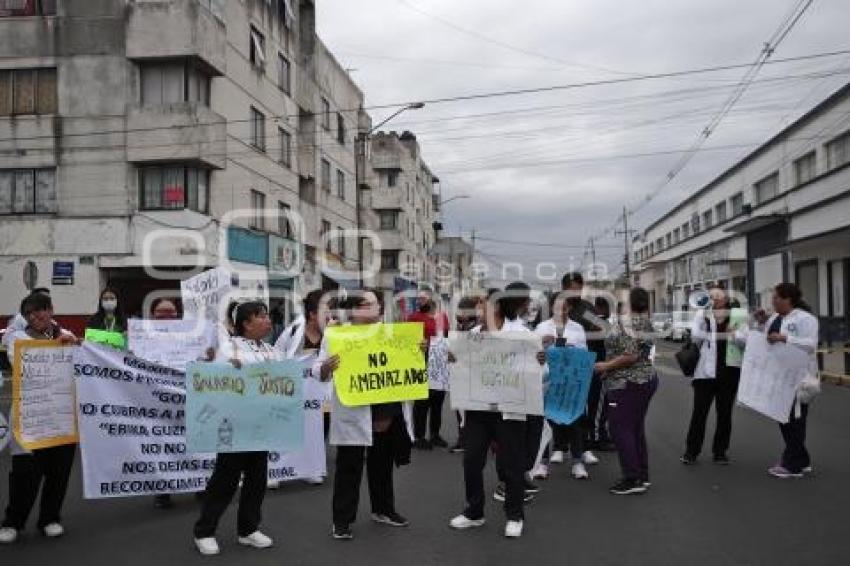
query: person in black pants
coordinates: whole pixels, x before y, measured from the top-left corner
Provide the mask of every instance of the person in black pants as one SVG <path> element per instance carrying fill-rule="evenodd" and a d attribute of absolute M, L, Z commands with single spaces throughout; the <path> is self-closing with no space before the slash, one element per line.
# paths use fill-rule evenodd
<path fill-rule="evenodd" d="M 414 435 L 417 440 L 415 446 L 421 449 L 444 448 L 448 446 L 447 442 L 440 435 L 442 420 L 442 410 L 446 394 L 444 390 L 429 389 L 429 395 L 427 399 L 414 401 L 413 412 Z M 425 440 L 426 427 L 429 433 L 429 440 Z"/>
<path fill-rule="evenodd" d="M 698 311 L 692 326 L 692 338 L 701 344 L 701 358 L 692 380 L 693 396 L 693 409 L 686 441 L 686 450 L 680 461 L 687 465 L 695 463 L 702 449 L 708 414 L 713 402 L 716 410 L 716 426 L 712 447 L 713 461 L 717 464 L 726 465 L 730 462 L 727 453 L 729 448 L 732 428 L 732 415 L 740 378 L 740 367 L 742 352 L 735 339 L 736 322 L 733 322 L 732 310 L 728 296 L 721 287 L 713 287 L 710 292 L 712 307 L 710 312 Z"/>
<path fill-rule="evenodd" d="M 268 480 L 268 451 L 230 452 L 223 450 L 232 444 L 232 430 L 229 436 L 226 428 L 219 432 L 219 442 L 222 448 L 217 455 L 215 467 L 204 494 L 201 514 L 194 527 L 194 536 L 197 549 L 203 555 L 214 555 L 220 552 L 218 544 L 214 535 L 219 521 L 233 497 L 242 477 L 242 485 L 237 516 L 237 540 L 239 544 L 256 548 L 267 548 L 272 546 L 273 540 L 260 531 L 261 511 Z M 261 339 L 271 333 L 271 323 L 266 305 L 260 302 L 240 303 L 233 312 L 235 336 L 221 344 L 216 355 L 216 362 L 230 363 L 237 369 L 249 364 L 283 360 L 283 353 Z"/>

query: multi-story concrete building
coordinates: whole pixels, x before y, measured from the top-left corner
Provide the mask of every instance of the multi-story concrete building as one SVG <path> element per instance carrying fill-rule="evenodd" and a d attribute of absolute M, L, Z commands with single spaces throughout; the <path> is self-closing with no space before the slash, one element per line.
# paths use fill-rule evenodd
<path fill-rule="evenodd" d="M 822 337 L 826 343 L 844 344 L 850 337 L 850 227 L 850 84 L 847 84 L 649 226 L 634 242 L 635 281 L 652 292 L 656 310 L 681 309 L 687 302 L 688 292 L 719 282 L 742 293 L 750 305 L 768 306 L 772 286 L 783 281 L 797 282 L 813 311 L 821 320 Z"/>
<path fill-rule="evenodd" d="M 316 36 L 314 1 L 124 0 L 41 2 L 23 0 L 0 10 L 0 259 L 0 313 L 12 313 L 30 285 L 52 285 L 56 311 L 74 328 L 95 308 L 99 290 L 107 283 L 119 289 L 131 312 L 139 313 L 145 295 L 156 289 L 178 290 L 179 280 L 196 270 L 227 264 L 245 277 L 265 281 L 272 288 L 331 286 L 349 280 L 357 265 L 356 224 L 355 139 L 362 112 L 363 94 Z"/>
<path fill-rule="evenodd" d="M 434 263 L 429 255 L 436 242 L 435 222 L 439 204 L 433 185 L 439 181 L 431 172 L 423 160 L 418 142 L 414 134 L 407 132 L 401 134 L 380 132 L 371 139 L 371 167 L 376 175 L 371 194 L 371 207 L 377 215 L 377 235 L 380 242 L 380 268 L 375 283 L 379 288 L 400 291 L 412 289 L 425 284 L 434 287 Z"/>
<path fill-rule="evenodd" d="M 473 270 L 473 260 L 474 250 L 471 244 L 459 236 L 438 236 L 437 242 L 432 251 L 432 256 L 435 266 L 435 275 L 436 291 L 445 299 L 449 299 L 463 295 L 477 289 L 475 274 Z"/>

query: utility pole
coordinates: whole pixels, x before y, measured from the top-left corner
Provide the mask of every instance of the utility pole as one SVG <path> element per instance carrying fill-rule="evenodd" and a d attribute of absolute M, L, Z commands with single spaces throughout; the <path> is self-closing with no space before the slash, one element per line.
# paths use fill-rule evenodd
<path fill-rule="evenodd" d="M 622 234 L 624 238 L 624 256 L 625 276 L 630 285 L 631 283 L 631 271 L 629 249 L 629 238 L 634 231 L 635 230 L 629 230 L 628 225 L 628 210 L 624 205 L 623 210 L 623 230 L 614 232 L 617 235 Z"/>
<path fill-rule="evenodd" d="M 597 275 L 596 260 L 595 243 L 595 239 L 591 236 L 590 242 L 592 261 L 592 267 L 593 279 L 595 280 Z"/>

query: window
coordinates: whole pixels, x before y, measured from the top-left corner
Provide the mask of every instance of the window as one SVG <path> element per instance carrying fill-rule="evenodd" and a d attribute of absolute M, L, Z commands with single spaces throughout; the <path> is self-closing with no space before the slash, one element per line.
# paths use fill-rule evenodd
<path fill-rule="evenodd" d="M 727 205 L 725 201 L 724 202 L 718 203 L 715 208 L 715 214 L 717 223 L 721 224 L 727 220 Z"/>
<path fill-rule="evenodd" d="M 337 196 L 341 199 L 345 200 L 345 173 L 341 170 L 337 170 Z"/>
<path fill-rule="evenodd" d="M 279 88 L 287 94 L 291 94 L 291 62 L 282 54 L 278 54 L 278 82 Z"/>
<path fill-rule="evenodd" d="M 147 210 L 190 209 L 202 213 L 206 213 L 208 209 L 209 179 L 209 170 L 191 167 L 175 166 L 152 166 L 140 168 L 140 209 Z"/>
<path fill-rule="evenodd" d="M 346 142 L 346 128 L 344 119 L 342 113 L 337 112 L 337 142 L 345 146 Z"/>
<path fill-rule="evenodd" d="M 326 252 L 331 253 L 332 251 L 332 241 L 329 235 L 331 228 L 331 223 L 325 220 L 322 220 L 321 225 L 321 231 L 320 236 L 324 239 L 325 243 L 325 248 Z"/>
<path fill-rule="evenodd" d="M 15 214 L 30 214 L 53 213 L 57 212 L 55 180 L 55 169 L 19 169 L 17 170 L 0 170 L 0 214 L 4 215 Z"/>
<path fill-rule="evenodd" d="M 677 228 L 673 230 L 673 241 L 676 245 L 677 244 L 681 241 L 681 233 L 680 228 Z"/>
<path fill-rule="evenodd" d="M 146 106 L 157 106 L 167 104 L 187 102 L 195 102 L 208 106 L 210 101 L 210 77 L 187 62 L 179 62 L 144 64 L 140 65 L 141 105 Z"/>
<path fill-rule="evenodd" d="M 702 218 L 703 230 L 707 230 L 711 228 L 713 224 L 713 210 L 708 210 L 703 213 Z"/>
<path fill-rule="evenodd" d="M 690 234 L 690 224 L 688 223 L 684 223 L 681 228 L 682 228 L 682 238 L 685 239 L 689 238 Z"/>
<path fill-rule="evenodd" d="M 279 128 L 280 144 L 280 163 L 288 168 L 292 168 L 292 137 L 290 133 L 283 129 Z"/>
<path fill-rule="evenodd" d="M 850 131 L 848 131 L 826 144 L 827 162 L 827 168 L 830 170 L 837 168 L 850 162 Z"/>
<path fill-rule="evenodd" d="M 663 240 L 662 238 L 658 238 L 655 243 L 656 250 L 660 253 L 663 249 Z"/>
<path fill-rule="evenodd" d="M 278 203 L 278 232 L 282 237 L 291 239 L 293 236 L 290 220 L 290 216 L 291 210 L 290 206 L 280 201 Z"/>
<path fill-rule="evenodd" d="M 263 69 L 265 65 L 265 37 L 255 27 L 251 26 L 250 31 L 250 37 L 249 58 L 251 65 L 258 69 Z"/>
<path fill-rule="evenodd" d="M 266 148 L 265 129 L 265 115 L 254 107 L 251 107 L 251 117 L 250 121 L 251 129 L 251 145 L 264 152 Z"/>
<path fill-rule="evenodd" d="M 387 210 L 382 210 L 378 212 L 380 220 L 380 230 L 390 230 L 397 229 L 397 221 L 398 215 L 397 211 Z"/>
<path fill-rule="evenodd" d="M 56 68 L 44 68 L 42 69 L 28 69 L 0 70 L 0 116 L 28 114 L 51 114 L 57 112 Z"/>
<path fill-rule="evenodd" d="M 250 195 L 251 199 L 252 219 L 251 227 L 257 230 L 263 230 L 265 226 L 265 203 L 266 195 L 258 191 L 252 189 Z"/>
<path fill-rule="evenodd" d="M 399 171 L 395 170 L 388 170 L 387 173 L 387 187 L 395 187 L 397 184 L 399 173 Z"/>
<path fill-rule="evenodd" d="M 321 99 L 322 121 L 322 125 L 325 130 L 329 131 L 331 126 L 331 114 L 329 101 L 324 97 Z"/>
<path fill-rule="evenodd" d="M 693 213 L 691 220 L 691 228 L 694 235 L 698 234 L 701 228 L 700 225 L 700 217 L 698 213 Z"/>
<path fill-rule="evenodd" d="M 731 202 L 732 216 L 737 217 L 743 213 L 743 208 L 744 204 L 743 199 L 743 194 L 739 192 L 731 197 L 730 202 Z"/>
<path fill-rule="evenodd" d="M 21 16 L 48 16 L 56 14 L 56 0 L 0 0 L 0 17 Z"/>
<path fill-rule="evenodd" d="M 670 233 L 668 233 L 665 238 L 665 247 L 668 248 L 672 246 L 672 234 Z"/>
<path fill-rule="evenodd" d="M 338 251 L 339 255 L 343 257 L 346 255 L 345 242 L 345 235 L 342 227 L 337 227 L 337 243 Z"/>
<path fill-rule="evenodd" d="M 814 150 L 794 161 L 795 184 L 798 185 L 804 184 L 812 179 L 816 176 L 816 154 Z"/>
<path fill-rule="evenodd" d="M 330 162 L 326 159 L 321 159 L 321 185 L 322 189 L 329 193 L 331 190 L 331 169 Z"/>
<path fill-rule="evenodd" d="M 779 178 L 778 173 L 774 173 L 755 184 L 755 196 L 756 204 L 759 205 L 764 203 L 775 197 L 778 193 L 778 182 Z"/>
<path fill-rule="evenodd" d="M 388 270 L 393 270 L 398 269 L 398 260 L 399 252 L 396 250 L 381 250 L 381 269 Z"/>

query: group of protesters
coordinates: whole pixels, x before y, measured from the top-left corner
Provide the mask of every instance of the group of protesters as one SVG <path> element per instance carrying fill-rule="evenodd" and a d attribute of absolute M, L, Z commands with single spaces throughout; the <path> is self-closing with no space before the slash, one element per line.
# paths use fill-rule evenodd
<path fill-rule="evenodd" d="M 462 298 L 451 308 L 442 308 L 436 295 L 427 289 L 419 290 L 413 313 L 402 319 L 423 324 L 422 354 L 426 358 L 435 341 L 447 339 L 450 331 L 494 334 L 531 333 L 539 343 L 537 358 L 544 389 L 548 379 L 547 348 L 580 348 L 596 355 L 585 413 L 570 425 L 547 420 L 541 415 L 478 410 L 457 411 L 457 441 L 451 445 L 444 437 L 444 401 L 451 392 L 435 387 L 424 400 L 352 407 L 341 404 L 331 384 L 342 360 L 330 350 L 324 329 L 334 324 L 369 325 L 386 320 L 384 293 L 369 288 L 330 295 L 316 289 L 304 296 L 300 315 L 271 342 L 272 326 L 268 306 L 259 299 L 232 303 L 226 308 L 220 332 L 204 359 L 240 367 L 265 361 L 298 360 L 307 368 L 306 377 L 327 384 L 326 437 L 335 450 L 332 487 L 332 537 L 340 541 L 353 539 L 364 466 L 369 489 L 371 521 L 391 527 L 407 527 L 410 521 L 396 509 L 393 480 L 395 467 L 410 464 L 414 450 L 423 455 L 434 448 L 461 453 L 466 505 L 448 524 L 459 531 L 485 524 L 484 468 L 492 451 L 499 480 L 492 497 L 504 503 L 504 536 L 515 539 L 523 534 L 526 504 L 540 494 L 538 481 L 548 478 L 556 466 L 570 459 L 570 476 L 585 481 L 600 451 L 617 451 L 622 478 L 608 490 L 615 495 L 642 495 L 652 488 L 645 421 L 660 379 L 655 367 L 655 334 L 651 325 L 649 292 L 637 287 L 628 290 L 615 305 L 604 299 L 589 302 L 581 274 L 568 272 L 562 279 L 562 292 L 553 294 L 548 303 L 532 310 L 532 290 L 523 281 Z M 681 462 L 696 465 L 702 448 L 707 413 L 714 402 L 718 418 L 712 449 L 714 464 L 729 464 L 732 409 L 738 385 L 744 345 L 750 332 L 762 332 L 770 343 L 784 342 L 807 353 L 813 361 L 818 332 L 817 319 L 807 312 L 799 288 L 786 282 L 774 287 L 772 316 L 757 310 L 752 318 L 736 313 L 726 292 L 718 286 L 710 290 L 711 305 L 695 313 L 691 334 L 701 353 L 693 381 L 693 410 Z M 274 540 L 260 530 L 263 500 L 267 487 L 268 452 L 218 453 L 215 468 L 200 499 L 200 511 L 192 535 L 201 555 L 219 554 L 217 524 L 238 490 L 237 543 L 257 548 L 271 548 Z M 28 451 L 13 441 L 7 508 L 0 532 L 0 544 L 17 541 L 40 493 L 37 527 L 47 538 L 64 535 L 61 512 L 76 452 L 74 444 Z M 12 357 L 18 340 L 54 340 L 64 344 L 80 343 L 80 339 L 56 323 L 49 289 L 37 289 L 24 298 L 3 339 Z M 781 430 L 786 446 L 779 463 L 768 471 L 779 478 L 799 478 L 813 470 L 805 442 L 809 398 L 801 392 Z M 89 321 L 90 328 L 126 334 L 127 325 L 118 291 L 109 287 L 101 292 L 97 311 Z M 179 299 L 159 298 L 150 305 L 149 316 L 156 319 L 181 318 Z M 159 494 L 154 504 L 165 509 L 171 505 L 169 494 Z M 456 360 L 449 350 L 449 365 Z"/>

